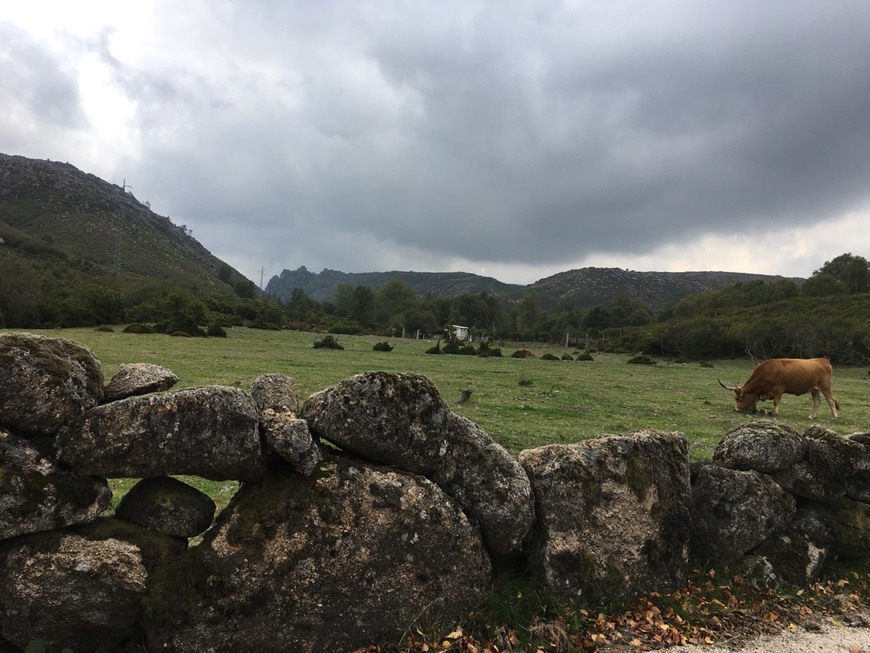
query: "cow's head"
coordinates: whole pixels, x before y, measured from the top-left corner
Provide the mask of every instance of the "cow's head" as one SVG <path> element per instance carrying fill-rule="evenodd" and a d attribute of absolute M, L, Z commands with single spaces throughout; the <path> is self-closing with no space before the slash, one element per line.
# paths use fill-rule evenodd
<path fill-rule="evenodd" d="M 756 413 L 756 407 L 758 400 L 758 396 L 753 393 L 744 393 L 742 385 L 729 386 L 725 386 L 719 379 L 719 383 L 722 387 L 732 391 L 735 393 L 735 410 L 742 412 L 747 411 L 752 413 Z"/>

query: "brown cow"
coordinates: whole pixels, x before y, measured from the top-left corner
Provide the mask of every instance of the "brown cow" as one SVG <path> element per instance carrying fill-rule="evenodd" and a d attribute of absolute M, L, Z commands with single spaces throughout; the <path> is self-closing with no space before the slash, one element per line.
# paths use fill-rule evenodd
<path fill-rule="evenodd" d="M 815 420 L 820 404 L 819 392 L 825 396 L 834 418 L 838 416 L 839 405 L 832 393 L 832 365 L 827 357 L 808 359 L 795 359 L 785 358 L 765 360 L 757 365 L 746 383 L 732 387 L 726 386 L 719 381 L 720 385 L 735 392 L 735 410 L 756 412 L 756 405 L 758 401 L 773 399 L 773 414 L 777 416 L 780 401 L 784 393 L 800 395 L 810 391 L 813 401 L 813 407 L 810 418 Z"/>

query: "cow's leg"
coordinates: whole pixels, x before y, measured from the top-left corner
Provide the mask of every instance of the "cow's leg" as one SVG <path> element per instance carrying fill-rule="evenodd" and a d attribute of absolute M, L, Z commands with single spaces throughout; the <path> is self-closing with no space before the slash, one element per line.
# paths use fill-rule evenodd
<path fill-rule="evenodd" d="M 809 419 L 814 419 L 817 417 L 818 411 L 820 404 L 820 398 L 818 389 L 814 388 L 811 391 L 813 405 L 812 412 Z"/>
<path fill-rule="evenodd" d="M 833 417 L 836 418 L 838 417 L 837 403 L 830 389 L 823 389 L 822 392 L 823 392 L 831 411 Z"/>
<path fill-rule="evenodd" d="M 773 402 L 773 414 L 778 415 L 779 406 L 782 396 L 782 392 L 775 392 L 772 398 Z"/>

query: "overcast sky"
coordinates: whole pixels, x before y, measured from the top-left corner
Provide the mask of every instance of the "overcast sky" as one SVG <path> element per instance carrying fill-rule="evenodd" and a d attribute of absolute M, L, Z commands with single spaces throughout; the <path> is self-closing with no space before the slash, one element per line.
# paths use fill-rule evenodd
<path fill-rule="evenodd" d="M 597 0 L 588 2 L 323 0 L 0 1 L 0 152 L 65 162 L 119 185 L 125 181 L 139 200 L 188 228 L 206 248 L 257 282 L 298 266 L 354 272 L 397 270 L 474 272 L 514 283 L 528 283 L 561 271 L 593 265 L 659 271 L 726 270 L 808 277 L 826 261 L 846 252 L 870 258 L 870 2 L 866 0 Z"/>

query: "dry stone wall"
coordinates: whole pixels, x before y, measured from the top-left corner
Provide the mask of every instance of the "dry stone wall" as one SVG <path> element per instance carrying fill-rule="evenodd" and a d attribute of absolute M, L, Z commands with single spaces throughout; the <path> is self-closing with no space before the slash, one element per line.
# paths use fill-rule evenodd
<path fill-rule="evenodd" d="M 177 376 L 158 365 L 129 364 L 106 383 L 98 360 L 85 348 L 68 340 L 7 334 L 0 337 L 0 651 L 16 651 L 38 638 L 52 651 L 122 650 L 129 645 L 148 651 L 330 651 L 398 641 L 419 622 L 450 622 L 486 601 L 495 571 L 506 565 L 526 571 L 571 604 L 590 606 L 681 587 L 692 563 L 735 564 L 759 582 L 801 584 L 813 580 L 832 557 L 870 555 L 870 435 L 840 436 L 815 426 L 802 434 L 775 422 L 751 422 L 725 435 L 710 463 L 691 463 L 688 441 L 682 434 L 651 431 L 607 435 L 577 444 L 540 447 L 511 456 L 474 423 L 451 411 L 432 383 L 421 375 L 374 372 L 354 376 L 299 402 L 293 380 L 275 372 L 258 377 L 249 391 L 215 386 L 172 391 Z M 214 501 L 178 478 L 179 474 L 241 481 L 240 489 L 216 518 Z M 140 478 L 113 513 L 107 477 Z"/>

